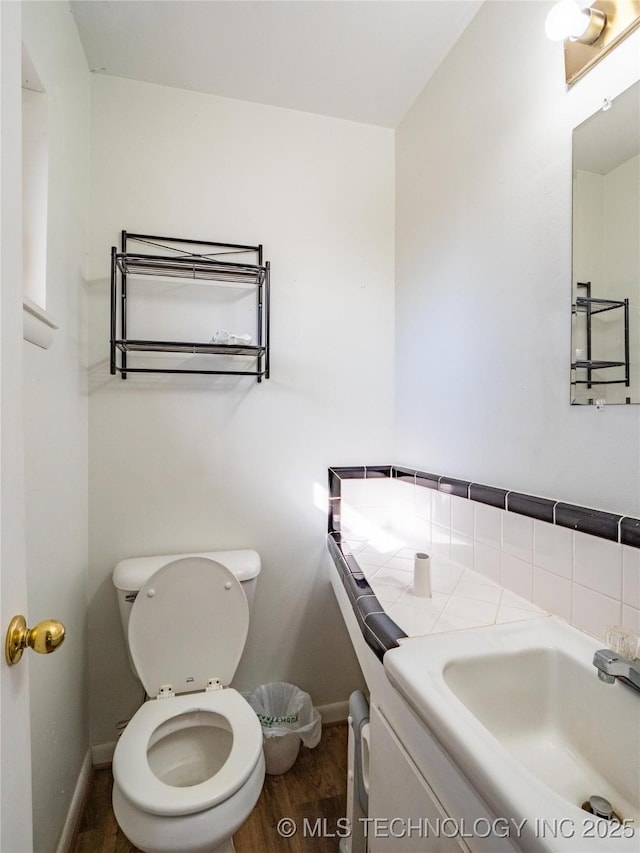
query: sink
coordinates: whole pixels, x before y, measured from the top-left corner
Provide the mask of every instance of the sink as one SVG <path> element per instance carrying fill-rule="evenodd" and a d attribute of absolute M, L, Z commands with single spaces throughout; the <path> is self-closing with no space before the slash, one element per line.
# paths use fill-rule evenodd
<path fill-rule="evenodd" d="M 600 643 L 552 616 L 528 621 L 410 639 L 384 656 L 384 668 L 389 679 L 497 817 L 524 821 L 518 849 L 535 851 L 575 851 L 579 853 L 640 850 L 640 694 L 619 682 L 609 685 L 599 680 L 591 659 Z M 616 828 L 580 808 L 594 794 L 607 799 L 624 823 Z"/>
<path fill-rule="evenodd" d="M 444 681 L 454 694 L 503 747 L 536 777 L 569 802 L 579 805 L 595 794 L 606 797 L 620 817 L 640 822 L 640 694 L 635 695 L 622 685 L 604 685 L 598 679 L 590 657 L 579 661 L 557 648 L 534 648 L 515 653 L 479 655 L 451 661 L 443 668 Z"/>

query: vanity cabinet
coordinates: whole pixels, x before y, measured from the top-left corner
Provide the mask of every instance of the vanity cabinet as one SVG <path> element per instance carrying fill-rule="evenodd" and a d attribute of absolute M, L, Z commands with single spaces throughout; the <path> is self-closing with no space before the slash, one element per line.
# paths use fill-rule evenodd
<path fill-rule="evenodd" d="M 122 231 L 120 252 L 113 246 L 111 252 L 110 312 L 110 372 L 124 379 L 132 373 L 215 374 L 256 377 L 258 382 L 269 377 L 269 339 L 270 263 L 264 262 L 262 245 L 243 245 L 156 236 Z M 242 323 L 241 332 L 249 331 L 251 340 L 243 340 L 237 329 L 232 327 L 233 338 L 217 332 L 227 323 Z"/>
<path fill-rule="evenodd" d="M 449 818 L 436 795 L 402 744 L 379 708 L 372 702 L 370 714 L 371 739 L 369 787 L 368 853 L 468 853 L 469 847 L 458 837 L 454 837 L 459 824 Z"/>

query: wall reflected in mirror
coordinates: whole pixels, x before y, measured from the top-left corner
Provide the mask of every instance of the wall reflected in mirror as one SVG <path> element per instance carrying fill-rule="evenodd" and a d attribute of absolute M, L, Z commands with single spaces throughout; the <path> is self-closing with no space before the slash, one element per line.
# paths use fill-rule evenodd
<path fill-rule="evenodd" d="M 573 135 L 573 243 L 571 403 L 580 405 L 627 404 L 640 403 L 640 81 L 610 102 L 606 101 L 600 111 L 575 128 Z"/>

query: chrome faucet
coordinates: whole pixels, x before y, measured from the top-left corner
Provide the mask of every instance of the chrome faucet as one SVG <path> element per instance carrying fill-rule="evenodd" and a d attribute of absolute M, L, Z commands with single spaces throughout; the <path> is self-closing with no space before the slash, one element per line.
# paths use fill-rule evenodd
<path fill-rule="evenodd" d="M 602 649 L 595 652 L 592 664 L 597 668 L 599 679 L 606 683 L 613 684 L 617 678 L 640 692 L 640 658 L 631 659 L 609 649 Z"/>

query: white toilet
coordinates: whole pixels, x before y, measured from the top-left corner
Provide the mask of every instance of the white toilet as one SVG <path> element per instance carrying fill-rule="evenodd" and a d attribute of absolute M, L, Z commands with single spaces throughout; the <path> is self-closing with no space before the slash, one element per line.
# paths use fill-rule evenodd
<path fill-rule="evenodd" d="M 248 817 L 261 792 L 265 772 L 260 721 L 245 699 L 229 686 L 244 649 L 249 623 L 249 609 L 261 563 L 256 551 L 242 550 L 124 560 L 116 566 L 113 577 L 132 666 L 150 699 L 139 708 L 120 737 L 113 756 L 113 807 L 118 824 L 131 842 L 146 853 L 233 853 L 232 836 Z"/>

